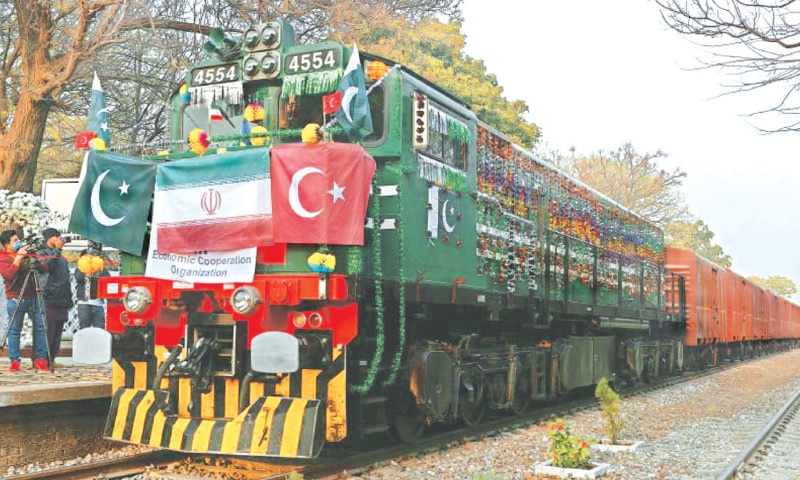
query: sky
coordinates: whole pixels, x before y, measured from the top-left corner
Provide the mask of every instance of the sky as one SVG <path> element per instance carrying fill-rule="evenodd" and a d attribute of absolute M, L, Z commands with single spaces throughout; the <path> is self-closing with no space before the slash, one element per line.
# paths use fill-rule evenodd
<path fill-rule="evenodd" d="M 792 279 L 800 290 L 800 198 L 796 193 L 800 188 L 800 134 L 763 134 L 755 127 L 769 128 L 776 124 L 747 115 L 773 104 L 775 97 L 758 91 L 720 97 L 731 80 L 721 70 L 697 70 L 698 57 L 710 54 L 667 27 L 652 0 L 576 1 L 464 0 L 462 33 L 466 34 L 466 54 L 484 61 L 489 73 L 495 74 L 507 100 L 524 100 L 531 110 L 525 118 L 541 127 L 546 150 L 584 154 L 615 150 L 629 141 L 640 155 L 660 150 L 669 155 L 658 164 L 669 171 L 679 168 L 688 174 L 681 190 L 692 213 L 707 224 L 715 235 L 713 240 L 732 258 L 732 269 L 741 275 L 782 276 Z M 800 292 L 791 299 L 800 305 Z"/>

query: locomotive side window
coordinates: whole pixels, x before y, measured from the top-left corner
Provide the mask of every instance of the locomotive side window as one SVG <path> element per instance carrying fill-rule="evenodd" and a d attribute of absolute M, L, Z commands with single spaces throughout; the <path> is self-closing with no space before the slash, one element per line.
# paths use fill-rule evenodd
<path fill-rule="evenodd" d="M 429 106 L 428 116 L 429 127 L 428 138 L 428 145 L 422 152 L 450 166 L 463 170 L 467 169 L 467 158 L 466 127 L 463 123 L 433 106 Z"/>

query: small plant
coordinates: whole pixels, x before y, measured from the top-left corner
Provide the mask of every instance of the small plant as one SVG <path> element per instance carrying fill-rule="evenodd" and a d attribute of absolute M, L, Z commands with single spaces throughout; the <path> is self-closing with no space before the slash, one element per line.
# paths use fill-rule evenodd
<path fill-rule="evenodd" d="M 609 436 L 611 444 L 617 444 L 621 432 L 624 426 L 624 421 L 620 414 L 620 399 L 619 394 L 612 389 L 605 377 L 601 378 L 596 387 L 595 396 L 600 401 L 602 418 L 605 420 L 605 433 Z"/>
<path fill-rule="evenodd" d="M 550 443 L 549 452 L 553 461 L 552 465 L 556 467 L 569 468 L 590 468 L 590 452 L 589 443 L 583 436 L 577 435 L 572 433 L 569 426 L 564 420 L 559 418 L 548 425 L 548 436 Z"/>

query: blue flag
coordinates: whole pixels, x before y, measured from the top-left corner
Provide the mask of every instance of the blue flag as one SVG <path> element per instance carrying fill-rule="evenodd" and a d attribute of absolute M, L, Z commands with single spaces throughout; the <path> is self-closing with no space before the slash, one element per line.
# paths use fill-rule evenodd
<path fill-rule="evenodd" d="M 143 252 L 145 230 L 153 194 L 157 167 L 156 163 L 110 152 L 90 151 L 86 162 L 88 166 L 74 203 L 70 219 L 69 230 L 86 238 L 138 256 Z"/>
<path fill-rule="evenodd" d="M 106 148 L 110 148 L 111 144 L 110 130 L 108 124 L 108 112 L 106 106 L 104 93 L 101 87 L 99 79 L 95 72 L 92 88 L 92 94 L 88 118 L 88 123 L 87 130 L 95 132 L 96 136 L 100 138 L 104 141 Z"/>
<path fill-rule="evenodd" d="M 370 109 L 365 86 L 365 77 L 358 50 L 355 44 L 338 88 L 342 93 L 342 100 L 341 107 L 334 113 L 339 124 L 347 133 L 351 140 L 359 141 L 373 132 L 373 126 Z"/>

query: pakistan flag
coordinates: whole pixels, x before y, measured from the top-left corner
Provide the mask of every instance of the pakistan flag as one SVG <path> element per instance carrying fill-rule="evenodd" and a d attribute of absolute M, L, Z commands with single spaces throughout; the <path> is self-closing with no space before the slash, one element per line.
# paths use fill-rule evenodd
<path fill-rule="evenodd" d="M 155 183 L 156 166 L 153 162 L 102 151 L 90 151 L 88 159 L 86 174 L 81 184 L 71 215 L 69 227 L 70 231 L 84 236 L 88 239 L 136 255 L 141 255 L 144 247 L 144 236 Z"/>
<path fill-rule="evenodd" d="M 348 135 L 352 141 L 360 141 L 374 131 L 370 107 L 365 87 L 365 78 L 357 46 L 355 44 L 337 90 L 342 91 L 342 98 L 341 107 L 335 113 L 335 118 Z"/>

